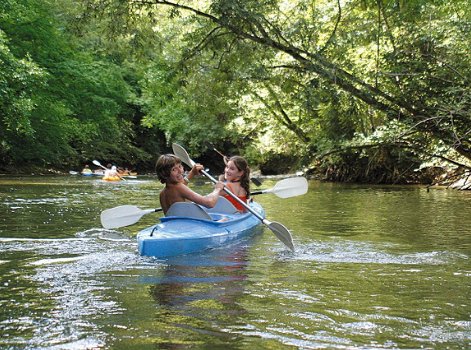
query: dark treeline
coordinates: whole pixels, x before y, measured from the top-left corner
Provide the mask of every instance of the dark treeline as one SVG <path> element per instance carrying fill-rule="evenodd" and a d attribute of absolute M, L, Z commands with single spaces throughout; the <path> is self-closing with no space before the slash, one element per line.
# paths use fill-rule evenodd
<path fill-rule="evenodd" d="M 469 1 L 385 0 L 318 1 L 230 0 L 176 2 L 156 0 L 119 1 L 115 0 L 5 0 L 0 3 L 0 168 L 7 172 L 27 167 L 70 169 L 97 159 L 145 171 L 152 169 L 157 155 L 168 150 L 171 142 L 180 142 L 196 157 L 217 157 L 214 147 L 228 154 L 242 154 L 265 174 L 285 173 L 303 169 L 331 180 L 382 183 L 402 183 L 433 180 L 434 176 L 448 169 L 469 169 L 471 162 L 471 87 L 470 22 L 471 5 Z"/>

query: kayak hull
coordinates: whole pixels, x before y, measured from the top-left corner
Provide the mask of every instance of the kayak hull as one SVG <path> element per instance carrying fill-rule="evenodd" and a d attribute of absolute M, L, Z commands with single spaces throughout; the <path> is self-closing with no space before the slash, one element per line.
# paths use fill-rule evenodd
<path fill-rule="evenodd" d="M 140 231 L 137 236 L 139 253 L 142 256 L 150 256 L 159 258 L 163 258 L 200 252 L 208 249 L 220 247 L 254 234 L 261 228 L 261 221 L 251 213 L 235 214 L 227 214 L 223 213 L 209 212 L 212 220 L 172 216 L 161 218 L 159 223 Z M 249 205 L 264 218 L 265 213 L 262 207 L 256 202 L 253 202 Z"/>
<path fill-rule="evenodd" d="M 101 179 L 104 181 L 112 182 L 116 181 L 120 181 L 121 179 L 120 177 L 116 176 L 106 176 Z"/>

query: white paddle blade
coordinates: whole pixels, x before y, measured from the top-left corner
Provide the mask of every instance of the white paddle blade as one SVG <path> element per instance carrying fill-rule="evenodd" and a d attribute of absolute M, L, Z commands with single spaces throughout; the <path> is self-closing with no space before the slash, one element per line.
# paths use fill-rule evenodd
<path fill-rule="evenodd" d="M 189 166 L 191 168 L 193 167 L 195 163 L 189 156 L 186 150 L 181 146 L 179 144 L 173 143 L 172 146 L 173 151 L 176 156 L 182 160 L 182 162 Z"/>
<path fill-rule="evenodd" d="M 276 183 L 276 184 L 270 192 L 272 192 L 281 198 L 287 198 L 302 195 L 307 193 L 308 189 L 308 183 L 306 178 L 302 177 L 295 177 L 291 178 L 284 179 Z"/>
<path fill-rule="evenodd" d="M 107 168 L 102 165 L 99 161 L 95 160 L 92 161 L 93 164 L 102 168 L 106 170 Z"/>
<path fill-rule="evenodd" d="M 124 205 L 113 208 L 107 209 L 102 212 L 100 216 L 101 223 L 103 227 L 109 229 L 113 228 L 117 228 L 131 225 L 137 222 L 144 215 L 155 211 L 154 209 L 142 210 L 136 206 L 130 205 Z"/>
<path fill-rule="evenodd" d="M 277 222 L 269 222 L 267 226 L 275 235 L 279 240 L 283 243 L 293 252 L 295 251 L 294 246 L 291 234 L 289 230 L 283 225 Z M 267 221 L 269 220 L 264 220 Z"/>

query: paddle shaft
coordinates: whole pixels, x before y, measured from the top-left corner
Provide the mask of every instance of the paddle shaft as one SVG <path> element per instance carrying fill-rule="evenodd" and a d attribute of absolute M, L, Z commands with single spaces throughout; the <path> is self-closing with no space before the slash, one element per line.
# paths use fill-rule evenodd
<path fill-rule="evenodd" d="M 264 194 L 272 191 L 268 190 L 258 190 L 260 191 L 255 191 L 250 193 L 251 196 L 260 194 Z"/>
<path fill-rule="evenodd" d="M 257 212 L 253 209 L 224 186 L 224 191 L 239 203 L 251 213 L 255 216 L 274 233 L 277 238 L 283 243 L 292 251 L 294 252 L 294 247 L 291 235 L 288 229 L 281 224 L 276 222 L 272 222 L 264 218 Z M 213 183 L 217 183 L 217 180 L 206 172 L 207 171 L 202 170 L 201 172 L 210 179 Z M 188 159 L 191 164 L 195 164 L 192 160 L 188 158 Z"/>
<path fill-rule="evenodd" d="M 223 157 L 224 162 L 226 165 L 230 158 L 225 155 L 214 147 L 212 145 L 212 149 L 216 152 L 221 156 Z M 253 177 L 249 179 L 257 186 L 261 186 L 262 184 L 259 180 Z M 261 194 L 258 192 L 254 194 Z"/>
<path fill-rule="evenodd" d="M 219 154 L 219 155 L 223 157 L 225 163 L 226 163 L 226 159 L 228 159 L 228 157 L 215 148 L 213 146 L 213 150 Z"/>
<path fill-rule="evenodd" d="M 92 163 L 106 170 L 108 170 L 108 168 L 107 168 L 100 163 L 101 162 L 95 161 Z"/>
<path fill-rule="evenodd" d="M 100 216 L 102 222 L 102 226 L 106 228 L 114 228 L 128 226 L 133 224 L 139 221 L 141 217 L 150 213 L 163 211 L 163 208 L 151 209 L 140 209 L 134 206 L 119 206 L 114 208 L 108 209 L 102 212 Z M 307 189 L 305 184 L 299 182 L 296 177 L 296 180 L 290 179 L 285 179 L 278 182 L 273 188 L 252 192 L 251 195 L 269 193 L 273 193 L 282 198 L 287 198 L 290 196 L 295 196 L 300 194 Z M 273 227 L 274 223 L 271 223 L 271 229 L 277 229 Z M 252 213 L 260 219 L 257 214 L 250 211 Z M 287 195 L 286 191 L 291 191 Z M 285 195 L 280 196 L 281 192 Z"/>
<path fill-rule="evenodd" d="M 276 222 L 270 222 L 269 220 L 265 219 L 258 213 L 241 200 L 228 189 L 224 185 L 224 191 L 235 200 L 239 203 L 256 217 L 272 231 L 277 237 L 281 241 L 292 251 L 294 251 L 294 246 L 292 240 L 291 234 L 288 229 L 281 224 Z M 186 164 L 192 168 L 195 164 L 195 163 L 189 156 L 185 149 L 179 145 L 174 143 L 172 146 L 174 153 Z M 208 174 L 206 171 L 202 170 L 202 173 L 209 178 L 212 182 L 216 184 L 217 180 Z"/>
<path fill-rule="evenodd" d="M 255 211 L 248 205 L 234 194 L 224 185 L 224 191 L 235 200 L 240 204 L 247 210 L 257 217 L 257 218 L 265 224 L 270 227 L 271 222 L 263 217 Z M 196 164 L 189 156 L 185 149 L 181 146 L 177 144 L 173 144 L 173 149 L 175 154 L 185 163 L 190 167 L 192 167 Z M 218 182 L 216 179 L 203 169 L 201 172 L 202 173 L 215 184 Z"/>

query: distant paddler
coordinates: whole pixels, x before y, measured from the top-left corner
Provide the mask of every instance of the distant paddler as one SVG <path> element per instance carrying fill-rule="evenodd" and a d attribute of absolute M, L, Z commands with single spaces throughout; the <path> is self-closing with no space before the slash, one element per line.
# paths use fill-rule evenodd
<path fill-rule="evenodd" d="M 111 164 L 109 164 L 107 165 L 112 167 L 110 168 L 106 167 L 108 168 L 105 170 L 104 178 L 103 176 L 102 180 L 107 181 L 118 181 L 122 179 L 120 175 L 118 174 L 116 166 L 111 166 Z"/>
<path fill-rule="evenodd" d="M 93 173 L 88 164 L 85 164 L 84 168 L 82 169 L 81 174 L 84 176 L 89 176 L 93 175 Z"/>

